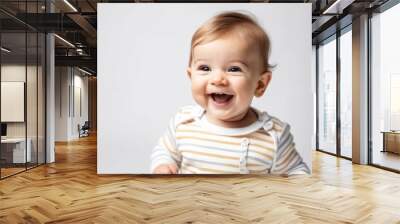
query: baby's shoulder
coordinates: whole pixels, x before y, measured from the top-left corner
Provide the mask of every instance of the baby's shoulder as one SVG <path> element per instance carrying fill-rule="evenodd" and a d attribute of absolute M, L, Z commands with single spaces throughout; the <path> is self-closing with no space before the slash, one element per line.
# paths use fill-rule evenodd
<path fill-rule="evenodd" d="M 194 105 L 187 105 L 189 106 L 184 106 L 178 109 L 178 111 L 175 115 L 174 120 L 175 127 L 179 126 L 181 124 L 185 124 L 193 121 L 200 117 L 204 111 L 200 106 Z"/>
<path fill-rule="evenodd" d="M 284 132 L 284 130 L 290 128 L 290 126 L 287 122 L 283 121 L 280 119 L 276 117 L 272 117 L 271 119 L 273 123 L 273 127 L 275 131 L 276 130 L 279 134 L 280 133 Z"/>
<path fill-rule="evenodd" d="M 264 124 L 264 131 L 273 130 L 276 132 L 280 135 L 290 130 L 290 125 L 286 122 L 282 120 L 275 116 L 271 115 L 265 111 L 260 111 L 256 109 L 256 112 L 258 115 L 259 120 L 263 122 Z"/>

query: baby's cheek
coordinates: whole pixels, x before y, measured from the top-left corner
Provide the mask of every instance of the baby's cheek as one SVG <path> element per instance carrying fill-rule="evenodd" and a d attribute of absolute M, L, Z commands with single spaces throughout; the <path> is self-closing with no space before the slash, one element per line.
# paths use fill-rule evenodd
<path fill-rule="evenodd" d="M 248 106 L 251 102 L 254 96 L 254 94 L 249 92 L 248 90 L 246 91 L 241 94 L 240 95 L 240 99 L 239 99 L 241 103 L 242 106 Z"/>
<path fill-rule="evenodd" d="M 206 99 L 204 95 L 205 94 L 200 94 L 197 92 L 193 91 L 192 94 L 193 92 L 193 97 L 197 104 L 200 104 L 198 105 L 202 106 L 206 105 L 207 100 Z"/>

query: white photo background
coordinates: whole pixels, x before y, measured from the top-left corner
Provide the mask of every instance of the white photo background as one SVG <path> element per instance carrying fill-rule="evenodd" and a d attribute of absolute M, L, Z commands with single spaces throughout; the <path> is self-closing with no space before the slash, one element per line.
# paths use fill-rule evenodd
<path fill-rule="evenodd" d="M 249 12 L 255 16 L 262 27 L 267 31 L 272 43 L 271 63 L 277 65 L 273 72 L 272 80 L 264 96 L 254 101 L 253 105 L 290 124 L 297 149 L 307 164 L 311 167 L 311 153 L 314 147 L 313 94 L 313 81 L 311 69 L 311 4 L 218 3 L 154 4 L 145 3 L 139 4 L 118 4 L 107 3 L 98 5 L 98 155 L 98 174 L 143 174 L 150 173 L 150 155 L 159 138 L 166 130 L 169 120 L 177 111 L 179 107 L 194 104 L 192 99 L 189 80 L 186 73 L 188 63 L 191 37 L 198 27 L 213 16 L 224 11 L 242 11 Z"/>

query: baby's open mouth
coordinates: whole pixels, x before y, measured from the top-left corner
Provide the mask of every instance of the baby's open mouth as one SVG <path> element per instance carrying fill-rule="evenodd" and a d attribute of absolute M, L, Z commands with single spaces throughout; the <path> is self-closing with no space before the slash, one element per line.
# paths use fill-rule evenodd
<path fill-rule="evenodd" d="M 233 97 L 233 95 L 222 93 L 211 93 L 210 95 L 214 102 L 218 103 L 219 104 L 225 104 L 229 102 Z"/>

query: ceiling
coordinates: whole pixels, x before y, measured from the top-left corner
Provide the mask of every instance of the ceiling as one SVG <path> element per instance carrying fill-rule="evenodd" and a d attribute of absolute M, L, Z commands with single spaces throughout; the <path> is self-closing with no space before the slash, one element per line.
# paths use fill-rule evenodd
<path fill-rule="evenodd" d="M 334 0 L 276 0 L 224 1 L 199 1 L 143 0 L 47 0 L 47 9 L 45 0 L 0 0 L 0 22 L 3 40 L 2 45 L 8 44 L 8 48 L 12 47 L 17 52 L 24 53 L 25 39 L 23 38 L 26 28 L 30 31 L 49 32 L 55 32 L 60 38 L 55 38 L 56 51 L 56 65 L 80 66 L 92 71 L 95 73 L 96 69 L 97 45 L 97 3 L 140 3 L 155 2 L 159 3 L 184 2 L 235 2 L 240 3 L 247 2 L 262 3 L 260 2 L 279 3 L 312 3 L 312 15 L 313 44 L 330 35 L 336 29 L 335 25 L 338 20 L 351 22 L 351 17 L 379 6 L 389 0 L 339 0 L 337 5 Z M 35 43 L 29 43 L 26 52 L 33 52 L 36 47 Z M 347 22 L 342 22 L 341 25 L 345 26 Z"/>

